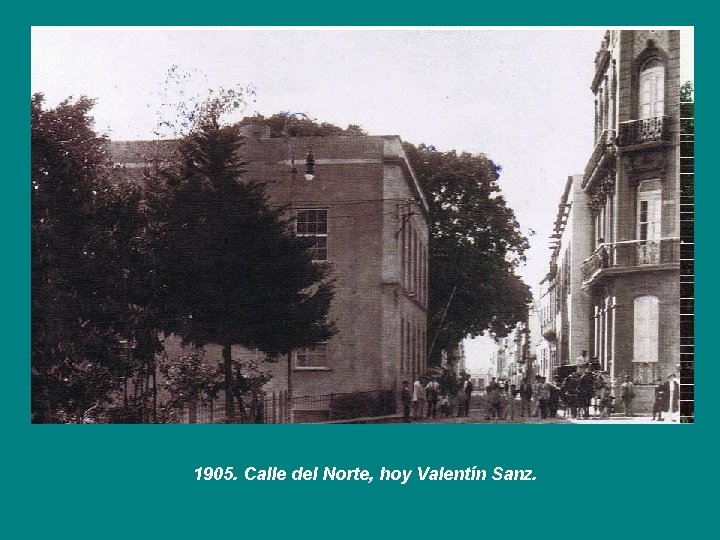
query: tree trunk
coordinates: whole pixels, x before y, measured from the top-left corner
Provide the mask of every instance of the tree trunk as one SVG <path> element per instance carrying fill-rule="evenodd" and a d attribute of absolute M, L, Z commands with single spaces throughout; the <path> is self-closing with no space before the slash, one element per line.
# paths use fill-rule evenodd
<path fill-rule="evenodd" d="M 231 344 L 224 344 L 222 352 L 224 371 L 225 410 L 226 423 L 234 423 L 234 404 L 233 381 L 233 374 L 231 352 Z"/>
<path fill-rule="evenodd" d="M 153 414 L 152 412 L 153 423 L 157 423 L 157 388 L 156 381 L 157 383 L 156 372 L 157 368 L 156 364 L 155 359 L 153 359 L 152 366 L 152 374 L 151 372 L 152 380 L 152 404 L 153 402 L 152 408 Z"/>
<path fill-rule="evenodd" d="M 197 424 L 197 402 L 195 399 L 191 399 L 188 404 L 188 424 Z"/>

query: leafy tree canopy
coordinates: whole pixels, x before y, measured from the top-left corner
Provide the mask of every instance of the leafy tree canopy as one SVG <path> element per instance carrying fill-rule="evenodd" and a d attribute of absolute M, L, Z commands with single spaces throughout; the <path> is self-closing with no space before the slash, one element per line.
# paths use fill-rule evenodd
<path fill-rule="evenodd" d="M 694 102 L 694 85 L 692 81 L 687 81 L 680 87 L 680 102 Z"/>
<path fill-rule="evenodd" d="M 118 183 L 112 176 L 106 152 L 106 140 L 94 133 L 90 111 L 95 102 L 85 97 L 65 100 L 53 109 L 45 109 L 43 96 L 37 93 L 31 99 L 32 322 L 33 411 L 38 421 L 46 421 L 59 408 L 76 413 L 109 399 L 109 394 L 140 368 L 134 361 L 149 362 L 160 347 L 150 309 L 155 287 L 152 264 L 143 234 L 145 220 L 141 210 L 142 195 L 136 185 Z M 122 340 L 136 344 L 135 356 L 121 354 L 117 344 Z"/>
<path fill-rule="evenodd" d="M 244 118 L 242 122 L 264 125 L 270 127 L 270 137 L 282 137 L 287 135 L 293 137 L 312 137 L 335 136 L 360 136 L 367 135 L 366 131 L 358 125 L 352 124 L 348 125 L 346 129 L 327 122 L 319 122 L 310 118 L 302 113 L 281 112 L 268 117 L 258 114 L 254 116 Z"/>
<path fill-rule="evenodd" d="M 525 319 L 530 298 L 529 289 L 513 271 L 524 259 L 528 243 L 521 233 L 514 212 L 507 204 L 498 184 L 500 168 L 484 155 L 439 151 L 431 146 L 406 144 L 405 150 L 430 203 L 430 249 L 429 278 L 431 283 L 429 301 L 429 334 L 435 341 L 432 360 L 437 364 L 440 349 L 452 350 L 457 343 L 467 335 L 478 335 L 489 328 L 498 336 L 505 335 L 517 321 Z"/>

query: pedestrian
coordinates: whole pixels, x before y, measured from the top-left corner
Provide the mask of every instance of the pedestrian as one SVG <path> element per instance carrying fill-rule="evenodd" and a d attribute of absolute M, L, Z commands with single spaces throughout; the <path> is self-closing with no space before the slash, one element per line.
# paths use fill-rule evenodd
<path fill-rule="evenodd" d="M 578 380 L 577 393 L 580 409 L 578 412 L 585 419 L 589 419 L 590 415 L 590 408 L 593 397 L 595 393 L 595 378 L 588 363 L 586 363 L 580 368 L 582 372 Z"/>
<path fill-rule="evenodd" d="M 519 391 L 521 402 L 521 407 L 520 409 L 521 417 L 530 416 L 531 412 L 532 387 L 530 383 L 527 378 L 523 378 L 520 387 Z"/>
<path fill-rule="evenodd" d="M 439 407 L 440 413 L 443 418 L 447 418 L 451 416 L 450 401 L 448 394 L 443 394 L 441 398 L 439 403 Z"/>
<path fill-rule="evenodd" d="M 500 419 L 500 411 L 501 407 L 500 405 L 501 399 L 500 392 L 501 388 L 499 384 L 497 384 L 494 378 L 493 379 L 486 389 L 487 408 L 486 419 L 489 420 L 493 420 Z"/>
<path fill-rule="evenodd" d="M 500 388 L 498 404 L 498 418 L 504 420 L 507 418 L 507 414 L 509 406 L 509 395 L 504 384 Z"/>
<path fill-rule="evenodd" d="M 614 396 L 612 396 L 612 392 L 610 387 L 606 385 L 603 389 L 600 399 L 601 414 L 601 418 L 609 418 L 612 412 Z"/>
<path fill-rule="evenodd" d="M 425 388 L 426 392 L 427 406 L 427 418 L 436 418 L 437 412 L 437 407 L 439 396 L 439 392 L 440 386 L 439 382 L 432 378 L 428 383 Z"/>
<path fill-rule="evenodd" d="M 578 401 L 579 403 L 577 392 L 579 380 L 579 375 L 577 371 L 567 376 L 561 388 L 561 392 L 565 403 L 565 417 L 576 418 L 578 411 Z"/>
<path fill-rule="evenodd" d="M 486 388 L 485 403 L 485 419 L 488 420 L 496 416 L 499 406 L 498 407 L 500 385 L 495 377 L 493 377 Z"/>
<path fill-rule="evenodd" d="M 538 405 L 540 418 L 544 419 L 548 417 L 549 411 L 550 391 L 550 387 L 547 382 L 546 377 L 540 377 L 540 383 L 538 387 Z"/>
<path fill-rule="evenodd" d="M 632 403 L 635 395 L 634 386 L 630 376 L 625 376 L 625 379 L 621 386 L 621 401 L 623 405 L 623 409 L 625 416 L 631 417 L 633 416 L 632 407 Z"/>
<path fill-rule="evenodd" d="M 549 408 L 548 412 L 550 418 L 556 418 L 559 407 L 561 390 L 560 391 L 559 377 L 555 376 L 552 382 L 549 382 L 550 397 L 549 400 Z"/>
<path fill-rule="evenodd" d="M 594 414 L 595 418 L 602 417 L 602 407 L 601 402 L 605 392 L 605 388 L 607 387 L 607 383 L 604 372 L 598 372 L 595 377 L 594 392 Z"/>
<path fill-rule="evenodd" d="M 412 397 L 408 381 L 403 381 L 402 384 L 403 386 L 401 390 L 401 400 L 403 408 L 403 418 L 404 422 L 409 423 L 410 421 L 410 405 Z"/>
<path fill-rule="evenodd" d="M 542 375 L 536 375 L 532 384 L 532 406 L 531 417 L 540 417 L 540 403 L 539 401 L 540 387 L 542 383 Z"/>
<path fill-rule="evenodd" d="M 519 391 L 515 384 L 511 384 L 509 393 L 508 398 L 508 409 L 505 410 L 509 412 L 511 421 L 515 419 L 517 402 L 519 398 Z"/>
<path fill-rule="evenodd" d="M 470 378 L 470 375 L 466 375 L 466 379 L 464 385 L 464 391 L 466 395 L 465 404 L 465 417 L 469 417 L 469 413 L 472 395 L 473 389 L 474 391 L 474 386 Z"/>
<path fill-rule="evenodd" d="M 461 389 L 459 393 L 460 400 L 458 412 L 458 417 L 462 416 L 467 417 L 469 416 L 469 411 L 471 396 L 473 389 L 473 385 L 468 374 L 465 374 L 463 378 L 464 380 L 461 385 Z"/>
<path fill-rule="evenodd" d="M 656 381 L 656 385 L 654 395 L 654 400 L 652 414 L 652 421 L 659 420 L 657 421 L 662 421 L 662 412 L 665 408 L 665 386 L 663 383 L 662 378 L 658 377 Z"/>
<path fill-rule="evenodd" d="M 662 385 L 664 394 L 662 406 L 663 410 L 667 413 L 667 417 L 673 422 L 677 422 L 679 415 L 679 399 L 680 387 L 675 378 L 675 373 L 669 375 L 668 380 Z"/>
<path fill-rule="evenodd" d="M 413 387 L 412 405 L 413 409 L 413 415 L 415 420 L 417 420 L 423 416 L 425 409 L 426 395 L 425 388 L 420 377 L 414 382 Z"/>

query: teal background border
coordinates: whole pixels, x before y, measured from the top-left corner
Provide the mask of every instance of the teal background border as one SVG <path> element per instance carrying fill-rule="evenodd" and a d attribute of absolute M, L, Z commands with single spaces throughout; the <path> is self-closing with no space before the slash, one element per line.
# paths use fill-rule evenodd
<path fill-rule="evenodd" d="M 716 288 L 710 282 L 714 260 L 711 208 L 719 192 L 706 155 L 718 109 L 709 106 L 717 91 L 705 68 L 715 64 L 715 18 L 703 8 L 672 2 L 617 4 L 539 3 L 466 7 L 453 2 L 392 4 L 374 1 L 342 5 L 337 2 L 256 5 L 130 2 L 118 3 L 75 2 L 73 6 L 36 2 L 7 17 L 2 36 L 6 74 L 2 89 L 7 123 L 3 131 L 7 194 L 1 218 L 6 257 L 3 267 L 6 304 L 2 311 L 4 344 L 3 441 L 5 538 L 223 537 L 393 537 L 444 538 L 458 536 L 615 538 L 696 536 L 710 523 L 717 477 L 716 446 L 712 439 L 718 406 L 713 394 L 718 365 L 710 352 Z M 138 25 L 148 25 L 688 25 L 695 26 L 696 50 L 697 209 L 696 294 L 697 331 L 696 424 L 671 427 L 653 426 L 482 425 L 264 426 L 32 426 L 29 422 L 29 166 L 30 25 Z M 245 467 L 331 466 L 370 469 L 427 466 L 534 469 L 535 482 L 412 482 L 408 484 L 344 482 L 196 482 L 193 470 L 207 465 Z"/>

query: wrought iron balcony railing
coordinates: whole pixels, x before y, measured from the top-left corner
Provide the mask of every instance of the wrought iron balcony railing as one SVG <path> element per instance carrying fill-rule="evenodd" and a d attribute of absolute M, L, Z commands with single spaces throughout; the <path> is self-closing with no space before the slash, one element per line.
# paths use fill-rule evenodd
<path fill-rule="evenodd" d="M 626 241 L 609 244 L 604 244 L 598 247 L 592 255 L 582 263 L 581 272 L 583 283 L 588 284 L 605 269 L 616 268 L 629 268 L 677 262 L 679 261 L 679 238 L 664 238 L 655 240 L 640 240 Z"/>
<path fill-rule="evenodd" d="M 671 141 L 669 126 L 670 128 L 671 117 L 667 116 L 660 116 L 646 119 L 623 122 L 619 125 L 619 131 L 617 143 L 619 147 L 625 147 L 639 145 L 652 142 Z"/>

